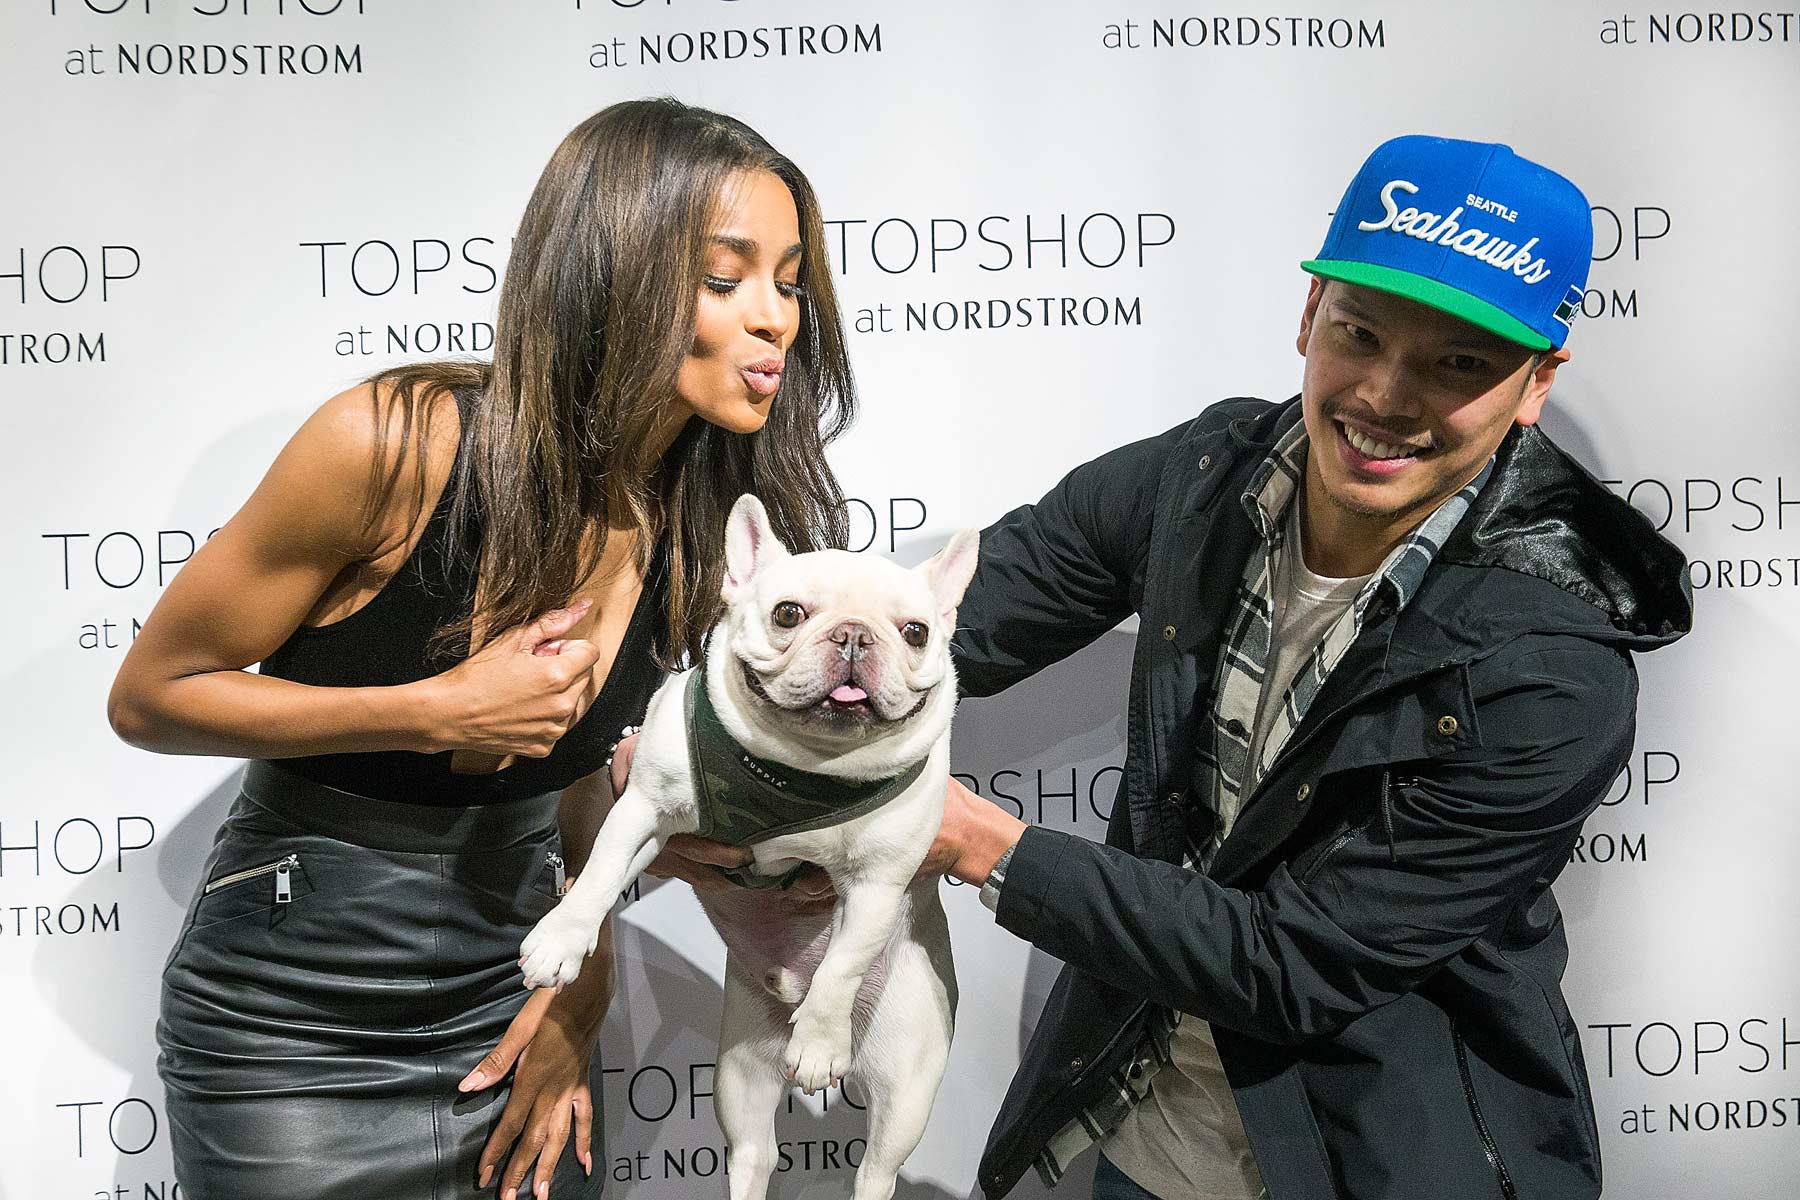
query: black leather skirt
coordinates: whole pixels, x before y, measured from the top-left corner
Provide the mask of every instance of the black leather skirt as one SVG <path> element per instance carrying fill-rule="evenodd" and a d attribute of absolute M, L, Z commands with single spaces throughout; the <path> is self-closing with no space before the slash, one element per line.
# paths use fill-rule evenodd
<path fill-rule="evenodd" d="M 493 806 L 452 808 L 378 801 L 319 785 L 268 762 L 248 766 L 241 790 L 216 838 L 203 881 L 165 970 L 157 1035 L 176 1174 L 186 1200 L 452 1200 L 499 1195 L 500 1169 L 485 1192 L 475 1185 L 480 1151 L 505 1107 L 506 1085 L 464 1097 L 455 1085 L 498 1040 L 527 997 L 516 961 L 521 939 L 556 902 L 553 854 L 559 854 L 556 793 Z M 599 1196 L 606 1165 L 595 1111 L 592 1178 L 584 1176 L 570 1137 L 552 1183 L 552 1200 Z M 598 1061 L 589 1075 L 596 1109 L 601 1096 Z"/>

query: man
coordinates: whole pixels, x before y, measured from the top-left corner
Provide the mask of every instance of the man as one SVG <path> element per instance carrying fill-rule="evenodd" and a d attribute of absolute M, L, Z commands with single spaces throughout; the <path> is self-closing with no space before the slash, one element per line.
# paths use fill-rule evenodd
<path fill-rule="evenodd" d="M 994 694 L 1139 613 L 1124 775 L 1104 846 L 1023 823 L 954 787 L 934 861 L 982 890 L 1001 925 L 1065 962 L 988 1141 L 979 1181 L 989 1198 L 1005 1195 L 1032 1165 L 1052 1183 L 1084 1145 L 1102 1142 L 1096 1197 L 1458 1197 L 1586 1198 L 1600 1193 L 1599 1145 L 1576 1026 L 1558 989 L 1567 950 L 1550 884 L 1632 748 L 1637 684 L 1630 654 L 1673 642 L 1691 623 L 1682 556 L 1536 428 L 1592 256 L 1590 208 L 1572 183 L 1500 146 L 1409 136 L 1379 146 L 1350 185 L 1315 261 L 1297 343 L 1306 363 L 1300 396 L 1284 404 L 1229 399 L 1186 424 L 1078 467 L 1045 497 L 983 531 L 980 567 L 958 613 L 958 670 L 966 694 Z"/>

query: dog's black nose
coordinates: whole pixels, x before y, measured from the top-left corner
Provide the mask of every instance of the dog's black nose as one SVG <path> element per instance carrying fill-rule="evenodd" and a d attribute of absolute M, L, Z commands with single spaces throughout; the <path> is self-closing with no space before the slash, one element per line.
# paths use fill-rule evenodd
<path fill-rule="evenodd" d="M 854 640 L 855 644 L 861 647 L 866 647 L 873 644 L 874 636 L 871 630 L 860 621 L 844 621 L 834 628 L 829 635 L 829 640 L 841 646 L 847 646 Z"/>

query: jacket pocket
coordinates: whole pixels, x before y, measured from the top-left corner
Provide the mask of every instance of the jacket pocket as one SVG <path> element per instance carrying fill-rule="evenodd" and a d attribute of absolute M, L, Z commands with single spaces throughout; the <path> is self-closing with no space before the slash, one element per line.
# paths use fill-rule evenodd
<path fill-rule="evenodd" d="M 1364 827 L 1354 826 L 1338 833 L 1301 871 L 1298 877 L 1298 884 L 1305 885 L 1338 852 L 1365 832 Z"/>
<path fill-rule="evenodd" d="M 1500 1193 L 1507 1200 L 1516 1200 L 1517 1193 L 1509 1172 L 1481 1112 L 1474 1088 L 1465 1045 L 1458 1028 L 1453 1021 L 1451 1030 L 1457 1065 L 1464 1094 L 1483 1152 L 1495 1174 Z"/>

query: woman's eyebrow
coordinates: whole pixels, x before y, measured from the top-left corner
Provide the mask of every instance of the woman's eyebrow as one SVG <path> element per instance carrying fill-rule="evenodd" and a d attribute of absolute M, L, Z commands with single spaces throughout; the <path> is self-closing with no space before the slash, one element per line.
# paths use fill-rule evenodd
<path fill-rule="evenodd" d="M 732 234 L 714 234 L 710 240 L 747 258 L 756 258 L 760 251 L 760 243 L 753 239 Z M 783 252 L 779 261 L 784 263 L 802 253 L 803 247 L 801 243 L 794 243 Z"/>

